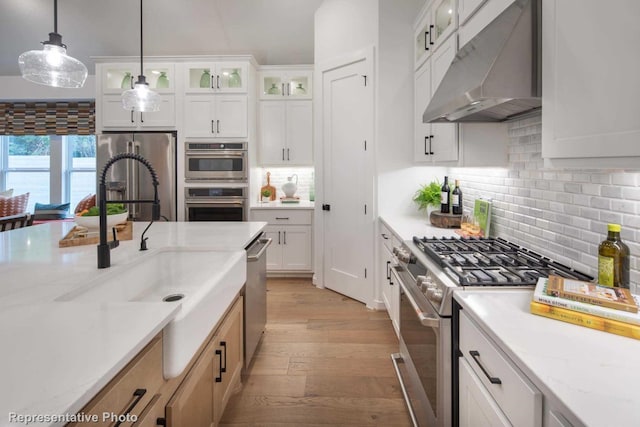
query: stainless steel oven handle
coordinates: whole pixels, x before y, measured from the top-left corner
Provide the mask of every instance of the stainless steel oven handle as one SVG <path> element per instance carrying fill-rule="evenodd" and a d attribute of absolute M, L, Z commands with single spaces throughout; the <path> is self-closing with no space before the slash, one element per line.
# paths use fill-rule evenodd
<path fill-rule="evenodd" d="M 204 153 L 201 151 L 190 151 L 188 150 L 184 153 L 188 156 L 193 157 L 200 157 L 209 158 L 211 157 L 215 158 L 234 157 L 243 157 L 246 155 L 246 151 L 240 151 L 242 152 L 234 151 L 217 151 L 213 153 Z"/>
<path fill-rule="evenodd" d="M 400 353 L 391 354 L 392 363 L 393 363 L 397 378 L 400 384 L 402 393 L 408 409 L 411 419 L 412 423 L 414 427 L 419 427 L 417 420 L 415 416 L 411 401 L 408 395 L 407 390 L 398 365 L 398 360 L 402 360 L 402 357 Z"/>
<path fill-rule="evenodd" d="M 408 291 L 406 285 L 402 281 L 397 273 L 397 267 L 392 267 L 391 271 L 396 278 L 397 282 L 401 287 L 410 303 L 415 311 L 422 325 L 428 327 L 436 329 L 440 329 L 440 318 L 433 316 L 429 316 L 422 312 L 415 301 L 412 296 Z"/>

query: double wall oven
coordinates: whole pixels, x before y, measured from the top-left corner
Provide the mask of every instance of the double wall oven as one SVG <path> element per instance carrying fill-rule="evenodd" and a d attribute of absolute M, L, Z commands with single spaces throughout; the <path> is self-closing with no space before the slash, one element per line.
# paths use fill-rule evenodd
<path fill-rule="evenodd" d="M 187 184 L 185 188 L 185 221 L 248 221 L 248 175 L 247 142 L 186 142 L 185 147 L 185 180 Z"/>
<path fill-rule="evenodd" d="M 457 313 L 454 306 L 453 290 L 476 289 L 490 290 L 499 288 L 534 287 L 539 277 L 547 277 L 551 274 L 579 280 L 590 281 L 594 278 L 500 238 L 437 238 L 415 237 L 392 250 L 398 262 L 392 269 L 392 278 L 400 287 L 400 351 L 392 357 L 411 416 L 414 426 L 439 427 L 457 426 L 458 378 Z"/>

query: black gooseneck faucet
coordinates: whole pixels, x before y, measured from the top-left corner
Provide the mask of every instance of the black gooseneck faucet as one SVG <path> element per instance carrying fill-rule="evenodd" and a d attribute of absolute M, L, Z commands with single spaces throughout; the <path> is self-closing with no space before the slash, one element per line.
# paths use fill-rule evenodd
<path fill-rule="evenodd" d="M 107 204 L 118 203 L 152 203 L 152 219 L 145 229 L 142 234 L 140 245 L 140 250 L 147 250 L 145 234 L 153 222 L 160 219 L 160 206 L 158 196 L 158 186 L 159 184 L 156 173 L 148 160 L 138 154 L 130 153 L 120 153 L 109 159 L 105 165 L 102 171 L 99 184 L 99 235 L 100 241 L 97 247 L 98 269 L 110 267 L 110 250 L 118 246 L 119 242 L 116 238 L 115 228 L 113 231 L 114 237 L 111 242 L 107 242 L 107 217 L 106 208 Z M 131 159 L 142 163 L 149 171 L 151 175 L 154 188 L 154 196 L 153 200 L 107 200 L 106 183 L 106 175 L 109 168 L 115 163 L 124 159 Z"/>

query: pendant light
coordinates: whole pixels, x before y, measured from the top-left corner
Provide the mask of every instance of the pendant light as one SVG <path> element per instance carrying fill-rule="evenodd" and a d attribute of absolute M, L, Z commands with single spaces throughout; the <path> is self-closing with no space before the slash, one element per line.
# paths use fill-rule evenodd
<path fill-rule="evenodd" d="M 149 89 L 149 86 L 144 75 L 143 60 L 143 0 L 140 0 L 140 74 L 133 88 L 122 93 L 122 104 L 124 109 L 132 111 L 147 112 L 159 111 L 161 102 L 161 98 L 159 94 Z"/>
<path fill-rule="evenodd" d="M 62 43 L 62 37 L 57 31 L 57 0 L 54 0 L 54 31 L 49 34 L 49 40 L 42 42 L 43 46 L 43 50 L 34 50 L 25 52 L 20 55 L 18 61 L 22 77 L 29 81 L 40 84 L 54 87 L 71 88 L 78 88 L 83 86 L 87 76 L 87 68 L 82 62 L 66 54 L 66 45 Z"/>

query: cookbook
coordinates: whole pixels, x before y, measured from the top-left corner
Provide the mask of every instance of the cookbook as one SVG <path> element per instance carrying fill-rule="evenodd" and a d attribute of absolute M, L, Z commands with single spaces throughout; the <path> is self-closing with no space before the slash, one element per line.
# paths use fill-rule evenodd
<path fill-rule="evenodd" d="M 601 286 L 594 283 L 568 279 L 553 275 L 549 275 L 546 291 L 548 295 L 614 309 L 636 313 L 638 312 L 638 306 L 629 290 L 624 288 L 617 287 Z"/>

